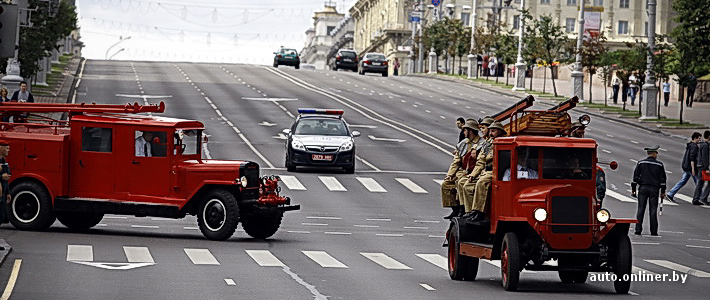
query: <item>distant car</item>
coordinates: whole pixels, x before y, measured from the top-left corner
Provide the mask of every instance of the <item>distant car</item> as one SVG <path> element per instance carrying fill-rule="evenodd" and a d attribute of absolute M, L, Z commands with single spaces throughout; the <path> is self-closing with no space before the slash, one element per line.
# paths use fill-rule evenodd
<path fill-rule="evenodd" d="M 340 49 L 336 55 L 335 65 L 333 69 L 335 72 L 339 69 L 347 69 L 356 72 L 358 71 L 358 60 L 356 52 L 352 50 Z"/>
<path fill-rule="evenodd" d="M 295 172 L 297 166 L 342 167 L 348 175 L 354 173 L 355 165 L 355 147 L 354 138 L 361 134 L 357 131 L 351 131 L 342 116 L 343 110 L 300 108 L 298 117 L 290 129 L 284 129 L 284 133 L 288 134 L 285 147 L 286 151 L 285 164 L 289 172 Z"/>
<path fill-rule="evenodd" d="M 384 54 L 378 53 L 367 53 L 363 58 L 360 64 L 359 74 L 363 75 L 366 73 L 381 73 L 383 77 L 388 77 L 388 63 L 386 58 Z"/>
<path fill-rule="evenodd" d="M 300 68 L 300 58 L 297 51 L 294 49 L 284 48 L 280 48 L 279 51 L 275 52 L 274 60 L 273 65 L 274 67 L 278 67 L 279 65 L 283 65 L 294 66 L 296 70 Z"/>

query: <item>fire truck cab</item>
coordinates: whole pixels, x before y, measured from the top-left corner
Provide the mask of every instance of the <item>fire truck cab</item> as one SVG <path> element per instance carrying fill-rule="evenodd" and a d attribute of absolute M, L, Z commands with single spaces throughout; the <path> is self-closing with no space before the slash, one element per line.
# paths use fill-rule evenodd
<path fill-rule="evenodd" d="M 87 229 L 99 223 L 105 214 L 117 214 L 174 218 L 196 215 L 199 227 L 204 236 L 212 240 L 224 240 L 232 236 L 240 221 L 246 233 L 255 238 L 268 238 L 278 230 L 284 211 L 299 209 L 299 205 L 290 205 L 290 198 L 279 196 L 278 176 L 260 176 L 259 166 L 255 162 L 203 159 L 204 125 L 198 121 L 136 114 L 140 112 L 163 112 L 164 104 L 158 106 L 120 105 L 25 104 L 3 103 L 0 109 L 4 115 L 18 115 L 17 111 L 52 112 L 68 112 L 69 121 L 39 119 L 38 115 L 24 123 L 0 123 L 0 138 L 11 141 L 12 152 L 7 159 L 13 174 L 9 189 L 13 200 L 9 208 L 9 218 L 14 227 L 24 230 L 45 230 L 57 219 L 64 225 L 73 229 Z"/>
<path fill-rule="evenodd" d="M 523 269 L 539 271 L 557 271 L 562 282 L 584 283 L 589 272 L 612 272 L 619 279 L 613 283 L 617 293 L 627 293 L 630 287 L 632 250 L 628 234 L 629 226 L 637 220 L 611 218 L 610 212 L 602 207 L 596 196 L 596 176 L 598 160 L 596 153 L 597 144 L 593 139 L 565 137 L 571 126 L 571 119 L 566 111 L 576 105 L 576 98 L 571 99 L 563 105 L 546 111 L 524 111 L 533 104 L 531 95 L 504 113 L 493 116 L 498 120 L 511 119 L 505 127 L 510 136 L 495 139 L 493 145 L 494 157 L 490 193 L 486 208 L 487 219 L 480 222 L 467 222 L 467 218 L 453 218 L 447 233 L 448 261 L 449 276 L 455 280 L 475 280 L 480 259 L 500 260 L 503 287 L 510 291 L 516 291 L 520 273 Z M 616 162 L 611 162 L 612 169 L 616 169 Z"/>

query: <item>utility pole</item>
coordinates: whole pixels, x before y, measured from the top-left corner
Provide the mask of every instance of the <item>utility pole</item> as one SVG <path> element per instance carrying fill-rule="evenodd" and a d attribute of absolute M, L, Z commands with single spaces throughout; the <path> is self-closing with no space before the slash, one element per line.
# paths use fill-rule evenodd
<path fill-rule="evenodd" d="M 477 16 L 478 0 L 473 0 L 473 4 L 470 23 L 471 25 L 471 34 L 470 53 L 467 57 L 468 61 L 468 71 L 467 77 L 470 79 L 478 76 L 478 70 L 477 68 L 478 64 L 477 57 L 477 53 L 474 53 L 476 47 L 475 34 L 476 30 Z"/>
<path fill-rule="evenodd" d="M 655 36 L 656 10 L 657 0 L 648 0 L 647 10 L 648 18 L 648 27 L 647 34 L 648 42 L 647 63 L 647 67 L 645 75 L 645 83 L 642 88 L 643 98 L 646 102 L 646 106 L 642 116 L 640 119 L 653 119 L 658 118 L 658 112 L 656 109 L 657 104 L 655 80 L 653 70 L 653 59 L 655 44 Z"/>
<path fill-rule="evenodd" d="M 524 19 L 522 14 L 525 6 L 525 0 L 521 0 L 521 4 L 519 22 L 519 41 L 518 46 L 517 61 L 515 65 L 516 71 L 516 83 L 512 90 L 515 91 L 525 91 L 524 83 L 525 85 L 525 69 L 526 65 L 524 61 L 522 56 L 523 40 L 525 24 L 524 23 Z"/>
<path fill-rule="evenodd" d="M 17 85 L 24 80 L 21 76 L 21 71 L 19 61 L 19 53 L 17 47 L 19 44 L 20 36 L 21 18 L 18 16 L 16 24 L 16 33 L 14 41 L 14 45 L 16 46 L 14 53 L 14 57 L 8 58 L 6 70 L 5 75 L 0 81 L 4 87 L 5 86 Z M 28 5 L 27 0 L 16 0 L 12 3 L 17 5 L 17 12 L 19 15 L 21 10 L 26 10 Z"/>
<path fill-rule="evenodd" d="M 438 72 L 438 66 L 437 55 L 433 46 L 432 46 L 429 53 L 429 74 L 437 74 Z M 440 12 L 438 8 L 436 7 L 440 5 L 440 3 L 441 2 L 437 1 L 435 6 L 433 1 L 432 3 L 433 7 L 432 11 L 435 22 L 440 20 Z"/>
<path fill-rule="evenodd" d="M 584 101 L 583 92 L 583 82 L 584 76 L 583 69 L 581 61 L 581 51 L 583 42 L 584 30 L 584 12 L 585 0 L 579 0 L 580 3 L 579 16 L 578 22 L 579 26 L 577 44 L 576 50 L 577 52 L 576 57 L 575 68 L 571 75 L 573 79 L 572 91 L 573 95 L 578 97 L 580 102 Z"/>
<path fill-rule="evenodd" d="M 421 8 L 421 0 L 417 0 L 416 4 L 415 4 L 410 17 L 410 21 L 412 24 L 412 34 L 411 38 L 412 42 L 412 46 L 410 50 L 410 58 L 409 71 L 411 75 L 417 71 L 415 56 L 414 51 L 415 40 L 418 24 L 420 24 L 422 15 Z"/>

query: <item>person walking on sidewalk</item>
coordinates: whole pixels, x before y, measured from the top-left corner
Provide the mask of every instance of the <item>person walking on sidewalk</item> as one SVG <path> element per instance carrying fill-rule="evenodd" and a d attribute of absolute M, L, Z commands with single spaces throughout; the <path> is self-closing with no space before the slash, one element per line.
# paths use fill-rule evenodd
<path fill-rule="evenodd" d="M 697 77 L 692 73 L 691 73 L 688 79 L 687 89 L 686 106 L 691 108 L 694 100 L 694 94 L 696 89 L 697 83 Z"/>
<path fill-rule="evenodd" d="M 613 95 L 613 103 L 616 104 L 617 104 L 618 100 L 619 89 L 620 85 L 619 86 L 619 81 L 618 77 L 615 77 L 612 85 Z"/>
<path fill-rule="evenodd" d="M 399 74 L 400 63 L 397 57 L 394 58 L 393 67 L 393 76 L 398 76 Z"/>
<path fill-rule="evenodd" d="M 662 85 L 662 89 L 664 97 L 664 106 L 667 107 L 669 102 L 670 96 L 670 88 L 671 84 L 670 84 L 667 79 Z"/>
<path fill-rule="evenodd" d="M 695 166 L 697 159 L 698 152 L 698 148 L 697 143 L 699 143 L 702 135 L 698 132 L 694 132 L 691 136 L 691 141 L 686 144 L 686 149 L 683 158 L 681 167 L 683 171 L 683 174 L 680 181 L 668 192 L 667 196 L 670 201 L 675 203 L 674 197 L 679 190 L 686 184 L 691 177 L 692 177 L 695 184 L 697 184 L 697 178 L 695 175 Z"/>
<path fill-rule="evenodd" d="M 692 203 L 695 205 L 710 205 L 708 201 L 708 197 L 710 193 L 710 184 L 706 187 L 703 193 L 703 186 L 707 183 L 703 179 L 703 172 L 709 173 L 705 176 L 710 176 L 710 130 L 706 130 L 704 133 L 704 140 L 698 143 L 697 170 L 698 181 L 697 181 Z"/>
<path fill-rule="evenodd" d="M 636 166 L 634 171 L 633 180 L 631 184 L 633 197 L 638 197 L 637 215 L 636 215 L 638 222 L 635 227 L 634 235 L 641 235 L 643 226 L 642 225 L 647 204 L 649 208 L 650 230 L 652 236 L 658 236 L 658 226 L 657 211 L 659 199 L 659 192 L 660 190 L 661 200 L 665 199 L 666 180 L 666 174 L 663 163 L 657 160 L 659 145 L 656 146 L 644 148 L 648 155 L 646 159 L 639 161 Z M 637 186 L 639 187 L 637 195 Z"/>
<path fill-rule="evenodd" d="M 629 92 L 629 96 L 631 100 L 631 105 L 634 106 L 636 97 L 637 86 L 635 83 L 635 81 L 631 81 L 630 86 L 628 92 Z"/>

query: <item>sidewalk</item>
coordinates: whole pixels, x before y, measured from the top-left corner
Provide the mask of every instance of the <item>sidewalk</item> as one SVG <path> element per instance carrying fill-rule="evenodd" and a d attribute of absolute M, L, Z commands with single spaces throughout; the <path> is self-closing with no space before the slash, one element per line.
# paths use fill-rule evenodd
<path fill-rule="evenodd" d="M 604 86 L 592 85 L 593 104 L 589 105 L 589 83 L 585 81 L 584 92 L 585 99 L 578 107 L 593 116 L 614 120 L 635 127 L 684 139 L 688 139 L 691 134 L 696 131 L 701 132 L 710 128 L 710 103 L 695 102 L 692 108 L 683 107 L 683 125 L 678 125 L 680 102 L 670 102 L 668 107 L 661 106 L 661 115 L 667 119 L 657 120 L 640 121 L 638 113 L 639 108 L 638 103 L 639 97 L 637 96 L 635 106 L 630 106 L 630 98 L 627 103 L 626 110 L 622 112 L 621 95 L 618 100 L 619 104 L 614 104 L 612 99 L 607 100 L 608 107 L 604 108 Z M 499 85 L 495 85 L 495 77 L 489 77 L 493 82 L 484 82 L 485 77 L 475 80 L 468 79 L 464 76 L 458 76 L 438 74 L 420 74 L 409 74 L 408 76 L 425 77 L 448 81 L 458 82 L 489 90 L 501 94 L 522 98 L 529 94 L 528 90 L 524 92 L 515 92 L 511 90 L 512 86 L 505 86 L 505 77 L 499 78 Z M 570 80 L 554 80 L 559 98 L 555 98 L 554 95 L 542 95 L 543 83 L 543 78 L 533 78 L 533 94 L 538 101 L 558 101 L 568 98 L 571 93 L 572 85 Z M 545 93 L 553 94 L 551 78 L 545 81 Z M 525 86 L 527 90 L 530 82 L 528 77 Z M 513 84 L 513 78 L 509 78 L 509 84 Z M 611 93 L 612 88 L 608 88 L 607 92 Z M 693 122 L 696 126 L 689 126 Z"/>

